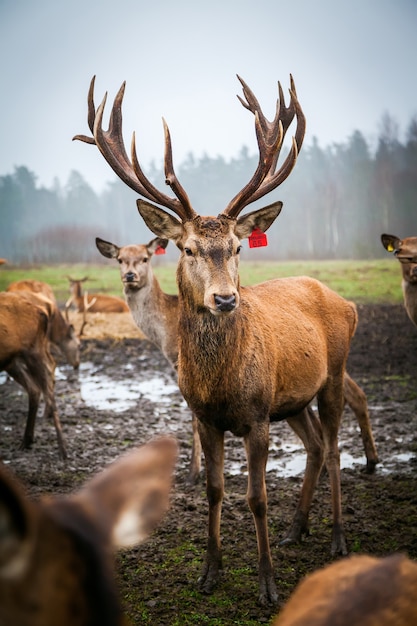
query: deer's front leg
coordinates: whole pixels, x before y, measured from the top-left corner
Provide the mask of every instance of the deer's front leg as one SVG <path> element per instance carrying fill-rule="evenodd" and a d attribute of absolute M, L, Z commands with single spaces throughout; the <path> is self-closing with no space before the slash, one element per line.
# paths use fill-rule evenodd
<path fill-rule="evenodd" d="M 245 445 L 248 464 L 248 489 L 247 496 L 249 506 L 254 518 L 257 536 L 259 564 L 259 601 L 261 605 L 276 604 L 278 600 L 278 595 L 274 577 L 269 541 L 267 519 L 267 498 L 265 476 L 269 445 L 269 423 L 261 423 L 255 422 L 249 434 L 245 438 Z"/>
<path fill-rule="evenodd" d="M 199 422 L 199 432 L 205 459 L 206 471 L 206 488 L 209 507 L 208 528 L 208 542 L 205 563 L 198 582 L 201 590 L 205 593 L 211 594 L 218 581 L 222 564 L 220 537 L 221 510 L 224 492 L 224 433 L 206 426 Z"/>

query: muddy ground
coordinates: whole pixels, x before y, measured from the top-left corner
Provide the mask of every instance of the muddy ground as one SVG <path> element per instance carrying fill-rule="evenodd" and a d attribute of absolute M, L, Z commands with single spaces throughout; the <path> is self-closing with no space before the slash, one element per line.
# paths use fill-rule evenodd
<path fill-rule="evenodd" d="M 78 374 L 60 362 L 57 374 L 56 395 L 70 458 L 66 463 L 59 461 L 53 425 L 37 421 L 35 446 L 29 451 L 19 451 L 27 407 L 27 398 L 17 385 L 0 374 L 0 458 L 10 466 L 34 496 L 42 492 L 60 493 L 75 489 L 88 477 L 126 450 L 163 432 L 174 432 L 179 439 L 180 450 L 171 509 L 159 528 L 147 542 L 136 549 L 120 553 L 116 556 L 117 576 L 123 601 L 132 624 L 207 624 L 216 625 L 269 623 L 277 608 L 264 608 L 257 605 L 257 553 L 254 527 L 245 499 L 246 482 L 244 454 L 241 440 L 226 437 L 226 493 L 223 510 L 222 531 L 225 569 L 222 582 L 213 595 L 208 597 L 198 593 L 197 580 L 205 548 L 207 508 L 204 491 L 204 474 L 196 487 L 186 486 L 187 467 L 191 448 L 191 431 L 189 414 L 177 389 L 174 376 L 161 354 L 135 330 L 128 315 L 120 317 L 90 319 L 82 346 L 82 366 Z M 417 560 L 417 331 L 408 320 L 402 306 L 360 306 L 358 328 L 349 358 L 348 371 L 366 391 L 380 460 L 374 475 L 364 473 L 364 454 L 356 422 L 351 412 L 346 408 L 341 430 L 343 508 L 349 551 L 383 555 L 402 550 Z M 331 514 L 328 479 L 323 476 L 317 489 L 310 517 L 311 533 L 301 544 L 283 548 L 279 544 L 292 517 L 300 487 L 304 456 L 301 448 L 284 422 L 272 426 L 270 464 L 267 476 L 270 536 L 280 598 L 284 602 L 303 574 L 330 562 Z"/>

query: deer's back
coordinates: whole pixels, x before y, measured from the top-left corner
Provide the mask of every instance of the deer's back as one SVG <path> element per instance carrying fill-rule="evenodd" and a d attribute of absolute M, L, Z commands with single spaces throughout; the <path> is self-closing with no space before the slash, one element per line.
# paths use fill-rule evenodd
<path fill-rule="evenodd" d="M 417 605 L 415 601 L 417 586 L 417 564 L 402 555 L 396 555 L 382 559 L 361 555 L 342 560 L 315 572 L 301 582 L 276 620 L 274 626 L 348 626 L 411 626 L 417 623 Z"/>

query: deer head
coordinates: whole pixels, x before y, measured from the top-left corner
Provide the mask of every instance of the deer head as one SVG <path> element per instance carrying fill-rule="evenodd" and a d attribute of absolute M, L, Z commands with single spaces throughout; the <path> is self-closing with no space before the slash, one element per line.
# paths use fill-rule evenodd
<path fill-rule="evenodd" d="M 115 259 L 119 262 L 121 278 L 124 286 L 125 292 L 132 291 L 137 291 L 150 284 L 150 281 L 153 276 L 150 261 L 153 255 L 158 248 L 166 248 L 170 240 L 157 237 L 146 244 L 129 245 L 121 247 L 97 237 L 95 241 L 98 249 L 101 254 L 106 257 Z"/>
<path fill-rule="evenodd" d="M 137 201 L 138 210 L 148 227 L 157 237 L 173 240 L 181 252 L 177 273 L 180 295 L 188 291 L 187 296 L 198 310 L 205 310 L 215 315 L 229 314 L 239 307 L 239 286 L 238 265 L 241 240 L 250 236 L 255 229 L 265 232 L 281 212 L 282 202 L 276 202 L 268 206 L 240 216 L 241 211 L 248 205 L 278 187 L 291 173 L 302 145 L 305 132 L 305 118 L 297 98 L 294 82 L 291 76 L 290 103 L 286 108 L 282 88 L 278 82 L 279 97 L 276 104 L 276 113 L 273 121 L 267 120 L 254 94 L 242 79 L 238 77 L 243 89 L 244 98 L 238 97 L 243 106 L 253 113 L 259 153 L 258 165 L 251 179 L 217 217 L 200 216 L 195 212 L 185 191 L 178 180 L 173 167 L 171 139 L 167 123 L 163 120 L 165 139 L 165 173 L 166 183 L 173 191 L 175 198 L 160 192 L 146 177 L 139 163 L 134 133 L 132 140 L 130 161 L 125 150 L 122 133 L 122 115 L 121 110 L 125 87 L 124 82 L 117 95 L 112 108 L 108 131 L 103 130 L 102 123 L 107 94 L 96 111 L 94 103 L 94 77 L 91 82 L 88 97 L 88 123 L 93 136 L 76 135 L 74 138 L 97 146 L 104 157 L 120 179 L 144 198 Z M 285 135 L 295 115 L 297 122 L 297 127 L 290 151 L 281 167 L 276 169 Z M 152 203 L 160 205 L 172 211 L 173 215 Z"/>

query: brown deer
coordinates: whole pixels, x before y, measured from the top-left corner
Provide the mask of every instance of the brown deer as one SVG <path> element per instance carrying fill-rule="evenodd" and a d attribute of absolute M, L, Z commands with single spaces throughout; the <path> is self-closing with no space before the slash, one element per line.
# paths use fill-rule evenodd
<path fill-rule="evenodd" d="M 279 215 L 283 203 L 278 202 L 240 216 L 243 208 L 278 187 L 289 175 L 295 165 L 305 132 L 305 120 L 291 76 L 290 103 L 286 108 L 280 83 L 276 114 L 272 123 L 266 119 L 254 94 L 241 78 L 245 100 L 240 100 L 254 115 L 259 154 L 258 166 L 251 179 L 217 217 L 197 215 L 174 172 L 170 134 L 165 121 L 165 177 L 176 197 L 169 196 L 156 189 L 146 177 L 138 162 L 134 136 L 132 143 L 132 161 L 128 159 L 123 141 L 121 108 L 125 85 L 118 91 L 111 114 L 109 129 L 105 132 L 101 126 L 106 96 L 96 112 L 93 98 L 94 78 L 90 86 L 88 122 L 94 137 L 78 135 L 74 138 L 96 144 L 117 175 L 140 195 L 171 210 L 176 216 L 144 200 L 137 200 L 138 209 L 146 224 L 156 236 L 173 240 L 181 252 L 176 273 L 179 295 L 179 346 L 178 369 L 179 386 L 183 396 L 197 417 L 206 466 L 208 505 L 208 542 L 205 562 L 199 582 L 202 591 L 210 594 L 218 581 L 222 564 L 220 533 L 221 510 L 224 491 L 224 434 L 226 430 L 244 439 L 248 468 L 248 502 L 254 518 L 258 542 L 260 603 L 277 602 L 278 597 L 269 545 L 265 472 L 268 454 L 270 422 L 286 419 L 304 443 L 307 453 L 306 471 L 297 510 L 285 542 L 299 541 L 308 528 L 308 515 L 314 490 L 324 460 L 330 477 L 333 511 L 332 554 L 347 554 L 342 518 L 338 434 L 343 407 L 343 380 L 350 343 L 357 324 L 356 307 L 316 280 L 304 277 L 271 280 L 252 287 L 240 287 L 238 267 L 241 240 L 250 236 L 255 229 L 265 232 Z M 295 116 L 298 123 L 290 151 L 278 170 L 277 163 L 285 134 Z M 318 401 L 319 421 L 308 407 L 315 395 Z"/>
<path fill-rule="evenodd" d="M 97 237 L 96 245 L 103 257 L 116 259 L 119 265 L 124 294 L 136 324 L 160 350 L 177 371 L 178 359 L 178 296 L 164 293 L 152 269 L 151 259 L 158 248 L 166 248 L 169 240 L 156 237 L 147 244 L 133 244 L 120 247 Z M 353 379 L 345 371 L 344 382 L 344 393 L 345 401 L 354 413 L 358 421 L 366 455 L 366 473 L 374 473 L 378 458 L 369 416 L 366 395 Z M 201 465 L 201 445 L 198 434 L 196 418 L 193 414 L 193 445 L 188 482 L 193 483 L 197 481 Z"/>
<path fill-rule="evenodd" d="M 29 403 L 28 414 L 21 449 L 30 448 L 34 440 L 34 429 L 41 396 L 42 394 L 45 402 L 44 417 L 53 419 L 57 435 L 59 452 L 62 459 L 67 459 L 67 454 L 54 395 L 54 384 L 55 362 L 49 350 L 48 329 L 53 312 L 53 308 L 49 299 L 40 300 L 35 303 L 19 292 L 0 292 L 0 371 L 5 371 L 28 392 Z"/>
<path fill-rule="evenodd" d="M 309 575 L 298 586 L 274 622 L 273 626 L 413 626 L 417 623 L 417 605 L 415 601 L 417 589 L 417 564 L 400 553 L 384 558 L 378 558 L 362 555 L 343 559 Z"/>
<path fill-rule="evenodd" d="M 48 329 L 48 336 L 50 341 L 58 347 L 65 357 L 69 364 L 78 369 L 80 362 L 80 341 L 75 332 L 73 325 L 67 322 L 59 309 L 55 296 L 51 287 L 46 283 L 36 280 L 28 279 L 11 283 L 7 288 L 7 292 L 18 292 L 26 295 L 34 301 L 44 298 L 48 298 L 52 304 L 52 315 Z"/>
<path fill-rule="evenodd" d="M 82 292 L 82 283 L 88 280 L 88 276 L 81 279 L 75 279 L 68 277 L 71 295 L 65 306 L 66 312 L 73 303 L 79 312 L 92 312 L 115 313 L 129 312 L 129 308 L 124 300 L 118 297 L 105 294 L 90 294 Z"/>
<path fill-rule="evenodd" d="M 386 250 L 393 253 L 399 261 L 401 265 L 402 277 L 402 286 L 405 308 L 408 315 L 413 324 L 417 326 L 417 237 L 408 237 L 402 240 L 396 236 L 387 234 L 381 234 L 381 240 L 383 245 Z"/>
<path fill-rule="evenodd" d="M 0 265 L 7 264 L 7 259 L 3 258 L 0 258 Z"/>
<path fill-rule="evenodd" d="M 178 365 L 178 296 L 164 293 L 161 288 L 152 270 L 151 259 L 158 247 L 165 249 L 168 244 L 168 239 L 155 238 L 146 245 L 131 245 L 120 247 L 96 237 L 96 245 L 101 254 L 107 258 L 115 258 L 119 263 L 125 298 L 134 320 L 137 325 L 145 334 L 162 352 L 177 373 Z M 201 444 L 198 432 L 197 419 L 193 413 L 192 418 L 193 441 L 189 472 L 187 482 L 192 485 L 197 482 L 201 468 Z"/>
<path fill-rule="evenodd" d="M 21 487 L 4 466 L 0 464 L 0 491 L 2 495 L 0 507 L 0 623 L 6 625 L 33 626 L 121 626 L 127 623 L 123 615 L 111 561 L 111 551 L 116 548 L 132 546 L 142 542 L 157 525 L 167 509 L 178 445 L 173 438 L 165 437 L 155 440 L 123 456 L 72 495 L 42 498 L 38 501 L 29 500 Z"/>

